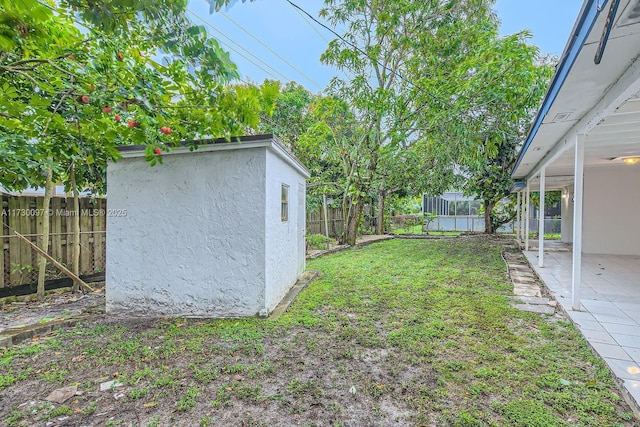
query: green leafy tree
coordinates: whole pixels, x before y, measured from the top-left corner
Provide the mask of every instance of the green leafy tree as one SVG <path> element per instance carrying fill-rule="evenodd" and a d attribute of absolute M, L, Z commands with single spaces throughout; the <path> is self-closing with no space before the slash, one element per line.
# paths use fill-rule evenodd
<path fill-rule="evenodd" d="M 347 218 L 346 242 L 354 244 L 360 219 L 360 211 L 366 196 L 375 188 L 384 206 L 384 199 L 396 186 L 392 181 L 400 181 L 401 177 L 394 177 L 396 155 L 411 145 L 423 146 L 425 140 L 433 139 L 434 134 L 444 134 L 444 123 L 455 121 L 459 112 L 453 109 L 455 96 L 461 90 L 451 78 L 459 63 L 485 28 L 485 21 L 491 19 L 491 0 L 436 1 L 423 1 L 417 2 L 405 0 L 390 2 L 375 0 L 326 0 L 322 15 L 337 27 L 346 29 L 340 39 L 333 40 L 321 58 L 323 62 L 338 67 L 348 77 L 333 79 L 330 90 L 349 103 L 358 122 L 358 134 L 350 141 L 360 153 L 349 193 L 353 216 Z M 385 174 L 379 174 L 380 167 L 385 170 Z"/>
<path fill-rule="evenodd" d="M 462 188 L 466 194 L 474 194 L 482 201 L 485 220 L 485 233 L 493 233 L 501 225 L 513 219 L 515 209 L 507 208 L 494 213 L 494 209 L 499 201 L 509 196 L 512 182 L 510 174 L 517 158 L 518 150 L 553 73 L 553 68 L 546 59 L 538 57 L 538 49 L 526 43 L 529 34 L 525 32 L 498 38 L 496 29 L 493 39 L 479 47 L 468 63 L 470 77 L 468 81 L 469 90 L 480 94 L 469 104 L 470 120 L 463 124 L 467 126 L 464 139 L 466 143 L 458 153 L 460 171 L 466 179 Z"/>
<path fill-rule="evenodd" d="M 356 139 L 361 130 L 353 112 L 345 101 L 336 97 L 328 97 L 317 97 L 310 106 L 310 125 L 305 133 L 301 135 L 298 144 L 299 153 L 312 172 L 312 178 L 310 184 L 311 194 L 317 197 L 324 195 L 337 195 L 342 204 L 343 218 L 353 218 L 360 215 L 360 206 L 351 202 L 356 197 L 361 197 L 353 193 L 358 189 L 352 184 L 359 179 L 361 157 L 366 156 L 366 149 L 362 138 Z M 355 140 L 359 141 L 363 144 L 354 144 Z M 340 241 L 345 242 L 345 235 Z"/>
<path fill-rule="evenodd" d="M 78 187 L 103 192 L 106 162 L 120 158 L 116 146 L 128 144 L 146 145 L 145 155 L 151 166 L 162 161 L 162 153 L 183 139 L 190 140 L 200 137 L 230 136 L 259 123 L 260 108 L 273 93 L 268 86 L 260 89 L 246 86 L 229 87 L 225 84 L 238 75 L 228 56 L 202 27 L 192 25 L 184 14 L 186 3 L 180 0 L 161 0 L 157 2 L 133 2 L 125 0 L 107 0 L 98 4 L 88 0 L 49 1 L 24 0 L 20 2 L 4 2 L 0 8 L 0 85 L 5 95 L 0 102 L 0 184 L 9 189 L 20 189 L 30 186 L 46 187 L 44 209 L 48 208 L 53 182 L 64 181 L 77 198 Z M 44 221 L 42 247 L 46 250 L 48 243 L 48 221 Z M 38 293 L 43 294 L 44 268 L 41 264 Z M 218 7 L 226 1 L 211 0 L 212 7 Z M 154 60 L 158 55 L 163 56 L 162 65 Z"/>
<path fill-rule="evenodd" d="M 301 85 L 295 82 L 289 82 L 280 88 L 279 83 L 273 82 L 271 84 L 276 84 L 279 90 L 275 100 L 275 104 L 273 110 L 270 115 L 263 114 L 262 121 L 259 126 L 259 130 L 263 132 L 275 134 L 294 154 L 302 160 L 304 160 L 305 152 L 299 148 L 299 141 L 302 135 L 310 128 L 311 124 L 310 108 L 312 103 L 317 97 Z"/>

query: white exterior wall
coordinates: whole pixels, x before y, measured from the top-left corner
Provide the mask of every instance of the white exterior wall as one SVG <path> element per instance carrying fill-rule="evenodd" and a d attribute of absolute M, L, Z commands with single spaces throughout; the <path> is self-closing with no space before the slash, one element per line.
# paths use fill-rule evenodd
<path fill-rule="evenodd" d="M 127 209 L 127 215 L 122 217 L 108 216 L 107 221 L 107 237 L 106 302 L 107 312 L 141 316 L 160 316 L 183 315 L 199 317 L 233 317 L 263 314 L 265 305 L 265 203 L 266 149 L 262 148 L 165 155 L 163 165 L 151 167 L 140 157 L 123 159 L 108 167 L 109 209 Z"/>
<path fill-rule="evenodd" d="M 583 253 L 610 254 L 640 255 L 640 230 L 637 217 L 640 212 L 640 166 L 618 165 L 611 167 L 601 167 L 585 168 L 584 178 Z"/>
<path fill-rule="evenodd" d="M 573 199 L 573 186 L 562 188 L 561 197 L 561 241 L 565 243 L 573 243 Z"/>
<path fill-rule="evenodd" d="M 300 186 L 306 187 L 306 178 L 292 168 L 272 150 L 268 150 L 266 154 L 266 171 L 267 175 L 265 191 L 266 197 L 265 233 L 266 251 L 265 272 L 266 282 L 265 309 L 267 313 L 272 311 L 296 282 L 299 275 L 304 271 L 305 255 L 305 200 L 306 190 L 300 194 Z M 287 221 L 281 221 L 281 194 L 282 184 L 289 185 L 289 213 Z"/>

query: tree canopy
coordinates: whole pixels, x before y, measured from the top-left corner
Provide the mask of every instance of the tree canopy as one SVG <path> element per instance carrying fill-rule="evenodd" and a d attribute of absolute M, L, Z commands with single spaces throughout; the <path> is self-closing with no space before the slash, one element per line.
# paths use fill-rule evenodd
<path fill-rule="evenodd" d="M 228 86 L 229 81 L 238 75 L 229 57 L 201 26 L 193 25 L 184 14 L 187 3 L 181 0 L 141 1 L 111 0 L 97 3 L 86 0 L 50 1 L 3 2 L 0 20 L 0 82 L 4 95 L 0 103 L 0 185 L 12 189 L 43 185 L 46 168 L 53 167 L 53 180 L 64 180 L 71 162 L 76 161 L 76 177 L 81 187 L 93 186 L 96 191 L 103 191 L 103 173 L 107 161 L 118 158 L 117 145 L 145 144 L 147 158 L 152 165 L 162 160 L 161 153 L 182 140 L 188 141 L 204 137 L 230 137 L 258 124 L 262 107 L 269 109 L 276 91 L 275 87 L 266 85 L 261 88 L 246 85 Z M 214 8 L 224 4 L 222 0 L 211 0 Z"/>

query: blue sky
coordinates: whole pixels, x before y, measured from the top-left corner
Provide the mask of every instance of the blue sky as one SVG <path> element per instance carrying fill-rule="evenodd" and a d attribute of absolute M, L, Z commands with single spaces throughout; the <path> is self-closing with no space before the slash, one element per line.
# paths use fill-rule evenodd
<path fill-rule="evenodd" d="M 221 42 L 222 47 L 229 52 L 244 80 L 259 83 L 268 78 L 282 81 L 295 80 L 314 92 L 318 92 L 327 86 L 329 81 L 337 73 L 334 69 L 321 64 L 319 59 L 329 40 L 335 38 L 332 34 L 301 14 L 285 0 L 256 0 L 244 3 L 238 1 L 232 6 L 217 13 L 209 14 L 208 3 L 203 0 L 189 0 L 189 16 L 197 24 L 205 25 L 210 34 Z M 560 56 L 582 5 L 582 0 L 497 0 L 495 9 L 501 22 L 501 33 L 506 35 L 528 28 L 533 36 L 530 43 L 538 46 L 542 53 Z M 298 5 L 316 17 L 323 4 L 323 0 L 292 0 Z"/>

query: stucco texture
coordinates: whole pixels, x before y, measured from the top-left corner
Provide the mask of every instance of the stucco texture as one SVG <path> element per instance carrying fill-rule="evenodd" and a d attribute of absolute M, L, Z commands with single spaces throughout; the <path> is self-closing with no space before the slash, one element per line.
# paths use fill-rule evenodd
<path fill-rule="evenodd" d="M 304 202 L 305 190 L 300 198 L 299 186 L 305 186 L 305 179 L 287 165 L 283 159 L 271 152 L 267 152 L 266 161 L 267 165 L 266 194 L 265 230 L 266 260 L 265 264 L 266 286 L 265 302 L 267 311 L 272 311 L 295 283 L 299 274 L 304 271 L 305 253 L 304 248 L 306 215 Z M 288 220 L 282 222 L 281 213 L 281 193 L 283 184 L 288 186 L 289 204 Z M 299 242 L 303 242 L 301 254 Z"/>
<path fill-rule="evenodd" d="M 239 150 L 189 153 L 166 156 L 163 165 L 151 167 L 140 157 L 124 159 L 108 167 L 108 209 L 126 209 L 127 216 L 109 216 L 107 220 L 107 273 L 106 295 L 107 313 L 124 313 L 135 316 L 163 316 L 182 315 L 198 317 L 235 317 L 265 314 L 265 200 L 266 148 L 252 148 Z"/>

